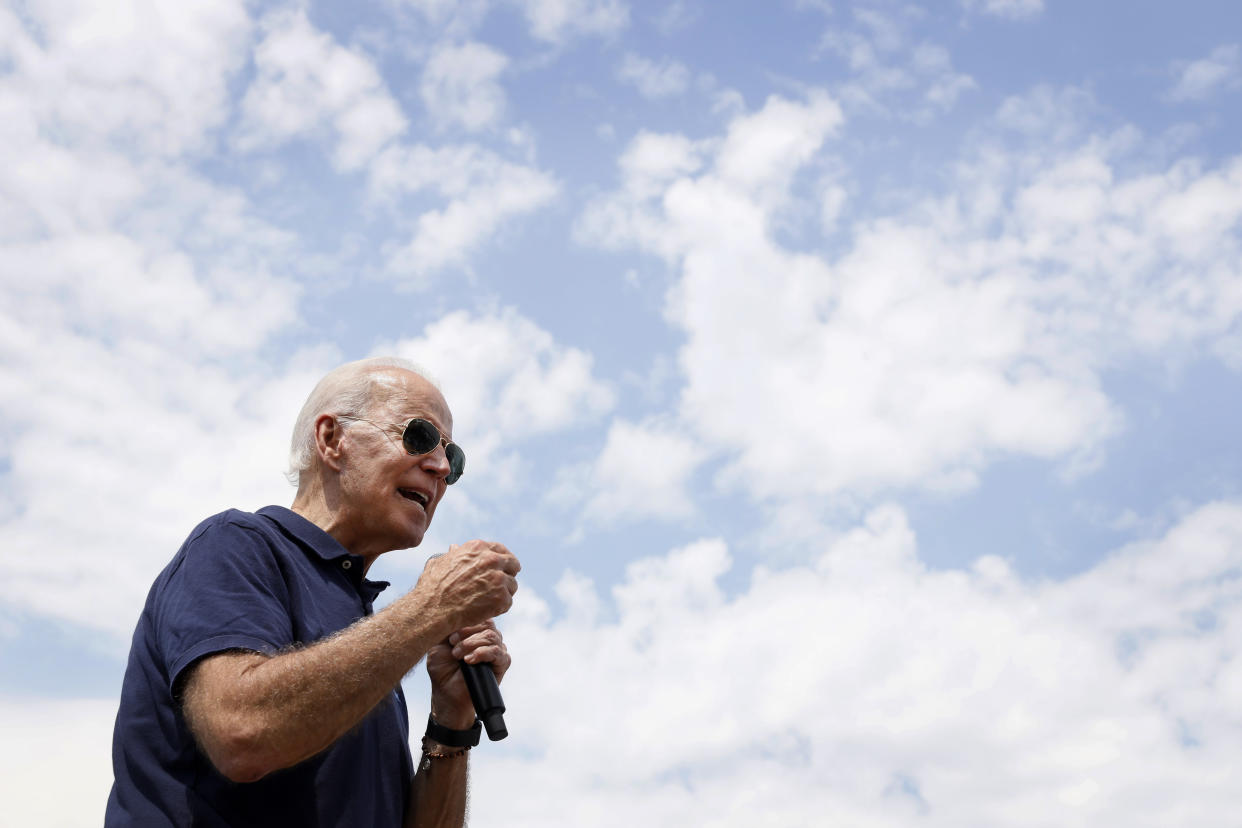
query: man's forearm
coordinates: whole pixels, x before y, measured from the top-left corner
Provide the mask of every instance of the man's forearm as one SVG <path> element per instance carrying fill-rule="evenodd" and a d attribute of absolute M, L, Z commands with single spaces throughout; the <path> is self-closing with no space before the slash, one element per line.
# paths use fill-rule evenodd
<path fill-rule="evenodd" d="M 253 781 L 277 769 L 289 767 L 326 748 L 360 721 L 451 628 L 437 613 L 425 611 L 412 592 L 374 616 L 363 619 L 339 633 L 307 647 L 270 657 L 249 653 L 228 653 L 209 658 L 199 665 L 187 683 L 184 708 L 188 720 L 207 755 L 221 772 L 235 781 Z"/>
<path fill-rule="evenodd" d="M 424 738 L 424 751 L 412 783 L 410 799 L 405 821 L 405 828 L 461 828 L 465 823 L 468 780 L 468 750 L 444 747 Z"/>

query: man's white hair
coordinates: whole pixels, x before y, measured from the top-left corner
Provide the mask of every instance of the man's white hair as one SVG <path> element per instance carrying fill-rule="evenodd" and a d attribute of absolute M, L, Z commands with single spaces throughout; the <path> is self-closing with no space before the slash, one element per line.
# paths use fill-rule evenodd
<path fill-rule="evenodd" d="M 286 476 L 292 485 L 299 485 L 301 474 L 310 468 L 315 454 L 315 422 L 321 414 L 344 415 L 356 417 L 366 417 L 377 402 L 383 402 L 388 396 L 383 392 L 391 387 L 385 378 L 383 368 L 398 368 L 417 374 L 438 388 L 438 384 L 420 366 L 406 359 L 395 357 L 373 357 L 344 364 L 332 370 L 317 383 L 304 404 L 295 422 L 290 445 L 289 466 Z"/>

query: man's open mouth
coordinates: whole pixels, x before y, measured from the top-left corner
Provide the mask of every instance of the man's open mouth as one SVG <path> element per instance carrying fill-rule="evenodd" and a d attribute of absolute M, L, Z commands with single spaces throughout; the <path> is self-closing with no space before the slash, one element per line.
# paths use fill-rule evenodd
<path fill-rule="evenodd" d="M 427 496 L 420 492 L 410 489 L 399 488 L 398 491 L 402 497 L 419 503 L 421 506 L 426 507 L 428 503 L 428 499 Z"/>

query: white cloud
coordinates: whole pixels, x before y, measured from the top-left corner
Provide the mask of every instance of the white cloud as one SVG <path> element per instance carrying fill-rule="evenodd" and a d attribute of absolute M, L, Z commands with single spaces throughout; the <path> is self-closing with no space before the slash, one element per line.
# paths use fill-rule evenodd
<path fill-rule="evenodd" d="M 1042 13 L 1044 6 L 1044 0 L 962 0 L 963 7 L 969 10 L 977 10 L 985 14 L 1014 19 L 1023 19 L 1035 17 Z"/>
<path fill-rule="evenodd" d="M 1062 458 L 1079 467 L 1099 459 L 1091 453 L 1120 425 L 1119 414 L 1100 389 L 1100 372 L 1136 354 L 1184 353 L 1226 337 L 1242 313 L 1242 251 L 1237 232 L 1242 210 L 1242 158 L 1208 171 L 1189 161 L 1162 171 L 1122 176 L 1115 170 L 1127 142 L 1091 139 L 1072 148 L 1046 147 L 1043 155 L 1007 154 L 993 147 L 961 163 L 956 191 L 915 204 L 905 214 L 854 222 L 850 246 L 833 261 L 777 243 L 774 228 L 790 200 L 792 183 L 841 120 L 838 109 L 825 97 L 803 103 L 772 99 L 761 111 L 735 119 L 721 142 L 696 144 L 664 136 L 667 175 L 651 175 L 645 135 L 623 155 L 621 188 L 591 205 L 579 228 L 581 238 L 610 246 L 633 245 L 669 258 L 681 275 L 668 297 L 668 317 L 687 334 L 679 359 L 686 381 L 679 413 L 696 438 L 731 458 L 721 482 L 769 497 L 861 493 L 912 485 L 959 490 L 998 453 Z M 692 145 L 715 154 L 696 175 Z M 764 423 L 765 440 L 753 441 L 754 423 Z"/>
<path fill-rule="evenodd" d="M 784 196 L 796 171 L 816 153 L 827 137 L 838 129 L 844 119 L 836 102 L 820 92 L 812 92 L 804 105 L 775 96 L 770 97 L 759 112 L 736 117 L 729 125 L 728 131 L 715 159 L 715 176 L 726 186 L 753 197 L 769 208 L 775 208 Z"/>
<path fill-rule="evenodd" d="M 419 93 L 438 127 L 457 125 L 472 131 L 480 130 L 497 122 L 505 109 L 505 94 L 496 79 L 507 66 L 509 58 L 485 44 L 472 42 L 456 46 L 446 45 L 437 49 L 426 62 Z"/>
<path fill-rule="evenodd" d="M 0 529 L 7 539 L 0 556 L 8 574 L 0 590 L 0 604 L 11 610 L 70 622 L 105 633 L 89 645 L 116 652 L 127 640 L 149 584 L 198 520 L 225 507 L 286 503 L 292 494 L 282 479 L 289 427 L 314 376 L 248 376 L 226 362 L 206 358 L 195 349 L 178 350 L 176 334 L 164 338 L 141 330 L 115 343 L 93 330 L 75 332 L 49 320 L 42 305 L 24 301 L 20 306 L 43 330 L 36 332 L 8 323 L 0 334 L 6 366 L 0 410 L 10 424 L 5 454 L 10 466 L 0 490 Z"/>
<path fill-rule="evenodd" d="M 617 68 L 617 77 L 623 82 L 633 84 L 644 98 L 655 99 L 680 95 L 688 89 L 690 81 L 690 71 L 680 62 L 668 59 L 657 62 L 633 53 L 627 53 Z"/>
<path fill-rule="evenodd" d="M 621 0 L 508 0 L 521 10 L 527 19 L 533 37 L 552 43 L 561 43 L 574 36 L 589 35 L 607 36 L 619 32 L 629 25 L 629 6 Z"/>
<path fill-rule="evenodd" d="M 393 202 L 402 213 L 406 212 L 401 198 L 430 188 L 449 200 L 443 208 L 424 211 L 412 220 L 413 237 L 409 242 L 388 253 L 388 270 L 398 277 L 413 277 L 417 285 L 434 271 L 464 262 L 472 249 L 490 237 L 509 219 L 535 210 L 551 201 L 560 189 L 553 177 L 536 169 L 504 160 L 498 154 L 476 145 L 449 146 L 437 149 L 421 145 L 390 147 L 375 160 L 370 169 L 370 189 L 377 198 Z"/>
<path fill-rule="evenodd" d="M 10 118 L 38 120 L 47 134 L 66 144 L 102 151 L 106 147 L 136 150 L 148 157 L 168 157 L 209 149 L 212 135 L 228 116 L 228 82 L 243 65 L 251 25 L 243 2 L 194 1 L 156 6 L 136 0 L 122 0 L 104 5 L 83 0 L 23 6 L 22 19 L 7 9 L 0 11 L 0 63 L 9 64 L 0 84 L 0 97 L 6 110 L 20 100 L 20 111 L 5 113 Z M 11 158 L 18 157 L 11 146 L 6 151 Z"/>
<path fill-rule="evenodd" d="M 857 78 L 865 94 L 874 98 L 896 90 L 906 89 L 913 85 L 913 79 L 905 68 L 887 62 L 889 54 L 897 52 L 904 41 L 890 24 L 882 27 L 872 26 L 873 31 L 863 32 L 834 27 L 829 29 L 822 39 L 823 47 L 839 55 Z"/>
<path fill-rule="evenodd" d="M 962 93 L 978 86 L 972 77 L 954 70 L 950 54 L 944 47 L 928 42 L 914 42 L 912 23 L 920 19 L 922 13 L 912 7 L 890 12 L 874 7 L 853 9 L 854 26 L 843 24 L 833 19 L 821 41 L 821 48 L 841 56 L 854 78 L 841 86 L 838 95 L 847 105 L 922 122 L 951 110 Z"/>
<path fill-rule="evenodd" d="M 394 342 L 396 351 L 426 366 L 439 381 L 452 405 L 458 427 L 478 436 L 490 433 L 505 441 L 528 438 L 590 420 L 612 408 L 614 393 L 592 376 L 592 357 L 582 350 L 558 344 L 550 334 L 513 309 L 476 316 L 464 311 L 451 312 L 428 326 L 420 337 Z"/>
<path fill-rule="evenodd" d="M 610 37 L 624 30 L 629 25 L 629 7 L 625 0 L 398 0 L 400 5 L 416 10 L 425 20 L 450 38 L 461 38 L 476 32 L 491 12 L 502 6 L 512 7 L 525 18 L 531 37 L 558 47 L 577 37 L 590 36 Z"/>
<path fill-rule="evenodd" d="M 618 419 L 610 426 L 603 449 L 588 471 L 584 494 L 588 497 L 583 513 L 585 518 L 605 525 L 614 524 L 623 519 L 674 519 L 693 514 L 694 505 L 687 491 L 688 478 L 702 459 L 702 453 L 692 440 L 665 425 L 653 422 L 634 423 Z"/>
<path fill-rule="evenodd" d="M 643 132 L 639 133 L 624 150 L 618 161 L 622 174 L 623 197 L 593 201 L 575 226 L 575 237 L 581 241 L 617 248 L 626 246 L 640 238 L 643 245 L 670 257 L 676 255 L 676 244 L 662 234 L 659 219 L 634 206 L 660 195 L 673 183 L 699 170 L 703 163 L 703 147 L 683 136 Z"/>
<path fill-rule="evenodd" d="M 970 76 L 953 70 L 949 53 L 942 47 L 925 43 L 919 45 L 914 51 L 913 64 L 921 73 L 931 78 L 930 85 L 925 94 L 925 99 L 942 111 L 950 109 L 962 93 L 977 88 L 978 84 Z"/>
<path fill-rule="evenodd" d="M 42 32 L 38 43 L 12 25 L 5 36 L 21 56 L 2 81 L 5 137 L 10 150 L 31 162 L 0 171 L 0 215 L 13 218 L 0 235 L 0 414 L 6 424 L 0 483 L 0 560 L 8 574 L 0 590 L 0 605 L 12 613 L 44 615 L 101 629 L 98 647 L 118 646 L 127 635 L 151 578 L 210 505 L 226 505 L 226 490 L 241 500 L 288 496 L 279 476 L 289 412 L 280 408 L 280 380 L 261 375 L 248 356 L 295 320 L 299 290 L 269 263 L 287 256 L 290 238 L 264 221 L 236 191 L 216 186 L 188 168 L 222 120 L 222 98 L 240 55 L 232 51 L 249 26 L 242 13 L 224 4 L 153 9 L 116 6 L 117 18 L 99 16 L 95 3 L 39 9 Z M 95 99 L 102 77 L 119 96 L 115 109 L 97 120 L 77 106 Z M 163 98 L 186 76 L 175 103 Z M 128 141 L 126 118 L 143 136 Z"/>
<path fill-rule="evenodd" d="M 242 120 L 234 140 L 241 151 L 275 148 L 294 138 L 324 135 L 330 138 L 334 164 L 341 170 L 356 169 L 366 164 L 382 148 L 406 130 L 406 120 L 372 61 L 366 56 L 339 46 L 329 34 L 316 30 L 307 19 L 304 10 L 272 12 L 263 22 L 264 39 L 255 47 L 256 76 L 241 102 Z"/>
<path fill-rule="evenodd" d="M 1220 92 L 1242 87 L 1242 49 L 1236 44 L 1218 46 L 1207 58 L 1189 62 L 1178 62 L 1172 69 L 1177 81 L 1168 94 L 1169 99 L 1175 101 L 1200 101 L 1205 100 Z"/>
<path fill-rule="evenodd" d="M 672 181 L 695 172 L 703 165 L 701 147 L 683 136 L 645 132 L 640 132 L 624 151 L 618 162 L 623 172 L 624 182 L 634 195 L 643 197 L 658 194 Z"/>
<path fill-rule="evenodd" d="M 1027 93 L 1006 98 L 997 111 L 995 118 L 998 125 L 1034 137 L 1045 143 L 1065 144 L 1070 140 L 1081 140 L 1084 124 L 1088 122 L 1096 107 L 1094 100 L 1088 92 L 1075 87 L 1053 87 L 1046 85 L 1038 85 Z"/>
<path fill-rule="evenodd" d="M 1024 583 L 999 557 L 983 557 L 968 571 L 929 572 L 918 561 L 914 537 L 898 508 L 882 507 L 807 564 L 776 571 L 757 569 L 744 591 L 728 597 L 716 582 L 731 566 L 727 546 L 707 539 L 630 565 L 624 582 L 613 589 L 614 617 L 587 578 L 568 572 L 555 590 L 566 611 L 560 618 L 535 594 L 525 590 L 503 625 L 516 661 L 504 687 L 512 740 L 474 758 L 474 819 L 511 825 L 756 824 L 957 825 L 1229 825 L 1242 800 L 1220 771 L 1242 760 L 1239 569 L 1242 565 L 1242 505 L 1216 504 L 1197 510 L 1160 540 L 1128 547 L 1085 575 L 1062 583 Z M 519 793 L 541 789 L 538 802 Z"/>

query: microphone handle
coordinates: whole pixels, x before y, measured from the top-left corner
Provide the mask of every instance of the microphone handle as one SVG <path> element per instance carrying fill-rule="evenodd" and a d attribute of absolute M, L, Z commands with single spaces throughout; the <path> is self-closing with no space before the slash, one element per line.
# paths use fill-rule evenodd
<path fill-rule="evenodd" d="M 508 734 L 503 717 L 506 708 L 500 693 L 495 673 L 490 663 L 484 662 L 473 664 L 461 660 L 460 667 L 477 715 L 482 722 L 490 740 L 497 741 L 505 738 Z"/>

